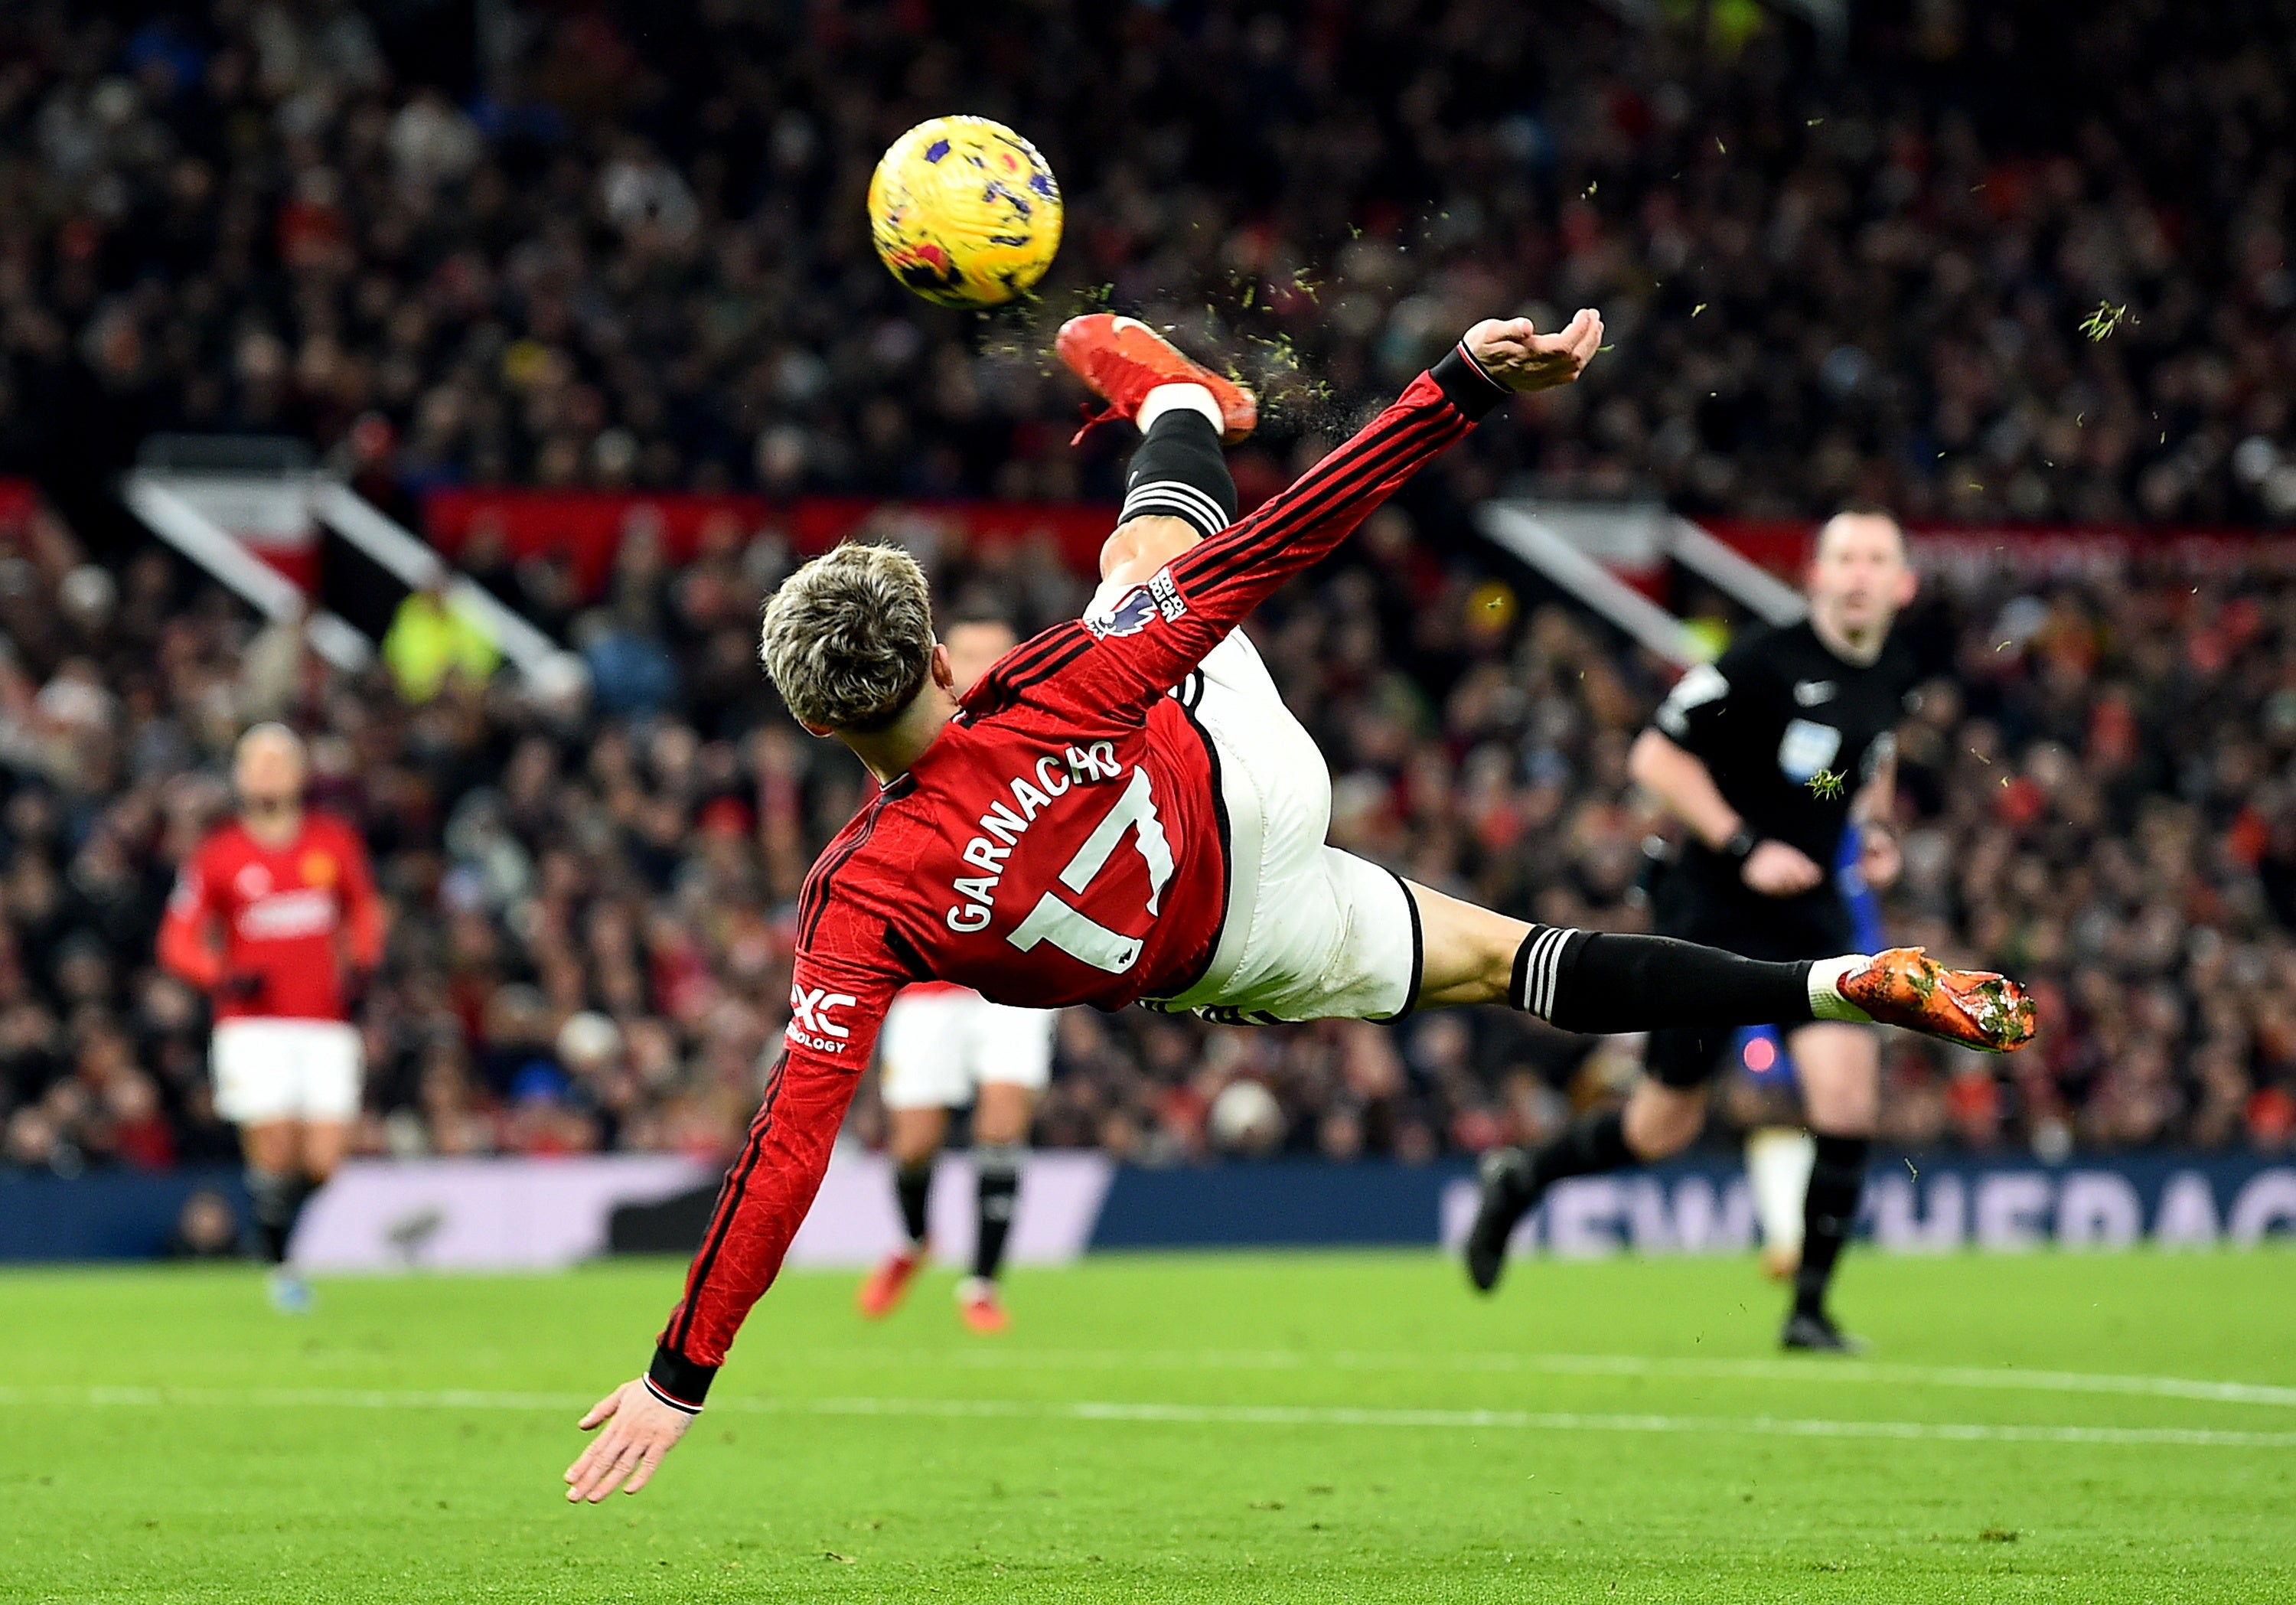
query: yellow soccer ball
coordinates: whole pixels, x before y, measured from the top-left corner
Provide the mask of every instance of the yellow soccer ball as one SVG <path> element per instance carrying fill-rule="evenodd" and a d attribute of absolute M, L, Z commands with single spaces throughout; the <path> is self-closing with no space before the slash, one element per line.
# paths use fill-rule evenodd
<path fill-rule="evenodd" d="M 1045 275 L 1059 247 L 1064 214 L 1057 183 L 1041 153 L 1020 134 L 993 120 L 968 115 L 932 119 L 909 130 L 887 151 L 875 169 L 867 195 L 873 245 L 882 261 L 904 285 L 931 301 L 954 308 L 980 308 L 1004 304 L 1026 292 Z"/>

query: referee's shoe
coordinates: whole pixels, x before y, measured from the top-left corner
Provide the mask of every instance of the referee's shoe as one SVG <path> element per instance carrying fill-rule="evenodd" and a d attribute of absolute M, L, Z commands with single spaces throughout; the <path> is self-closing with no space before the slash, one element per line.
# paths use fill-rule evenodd
<path fill-rule="evenodd" d="M 1791 1351 L 1829 1353 L 1853 1356 L 1866 1353 L 1865 1342 L 1841 1331 L 1825 1313 L 1798 1310 L 1790 1315 L 1781 1333 L 1781 1347 Z"/>

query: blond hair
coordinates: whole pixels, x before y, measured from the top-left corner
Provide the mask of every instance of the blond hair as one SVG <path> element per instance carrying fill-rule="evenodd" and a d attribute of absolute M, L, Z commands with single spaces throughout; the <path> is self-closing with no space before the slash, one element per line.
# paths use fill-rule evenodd
<path fill-rule="evenodd" d="M 846 544 L 803 565 L 777 588 L 765 608 L 760 653 L 767 673 L 798 720 L 811 727 L 867 733 L 889 726 L 920 692 L 930 668 L 934 643 L 927 581 L 914 558 L 896 545 Z"/>

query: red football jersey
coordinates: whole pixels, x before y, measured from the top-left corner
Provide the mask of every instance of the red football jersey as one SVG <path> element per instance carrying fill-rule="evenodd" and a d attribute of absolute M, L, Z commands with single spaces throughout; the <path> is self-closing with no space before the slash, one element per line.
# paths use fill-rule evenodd
<path fill-rule="evenodd" d="M 381 911 L 363 843 L 355 831 L 337 818 L 306 812 L 299 834 L 283 848 L 266 848 L 235 818 L 215 828 L 182 867 L 160 933 L 159 955 L 165 967 L 212 994 L 217 1020 L 257 1017 L 340 1020 L 346 1018 L 341 973 L 345 961 L 365 969 L 380 962 L 382 939 Z M 219 921 L 224 935 L 219 949 L 209 939 L 210 928 Z"/>
<path fill-rule="evenodd" d="M 783 1053 L 743 1150 L 732 1168 L 651 1374 L 658 1392 L 695 1404 L 748 1309 L 771 1281 L 816 1191 L 838 1130 L 892 995 L 914 980 L 956 981 L 998 1003 L 1037 1008 L 1086 1003 L 1108 1010 L 1186 990 L 1209 966 L 1226 912 L 1228 872 L 1215 755 L 1208 737 L 1169 691 L 1273 590 L 1330 551 L 1419 467 L 1460 438 L 1505 393 L 1456 350 L 1355 436 L 1253 514 L 1194 547 L 1090 618 L 1056 626 L 1013 649 L 964 697 L 962 709 L 908 772 L 890 782 L 816 861 L 799 904 L 791 1012 Z"/>
<path fill-rule="evenodd" d="M 973 989 L 948 981 L 930 980 L 910 983 L 904 987 L 902 995 L 910 996 L 927 995 L 980 995 Z"/>

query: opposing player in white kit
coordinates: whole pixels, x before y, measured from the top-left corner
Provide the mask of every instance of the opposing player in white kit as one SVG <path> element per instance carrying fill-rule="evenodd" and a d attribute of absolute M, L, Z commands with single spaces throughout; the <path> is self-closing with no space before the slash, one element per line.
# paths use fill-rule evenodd
<path fill-rule="evenodd" d="M 879 1040 L 881 1095 L 890 1117 L 896 1196 L 908 1242 L 888 1256 L 859 1288 L 856 1304 L 864 1316 L 882 1320 L 898 1307 L 929 1253 L 928 1200 L 937 1156 L 945 1141 L 950 1110 L 970 1104 L 976 1196 L 976 1234 L 972 1272 L 956 1289 L 959 1316 L 971 1330 L 987 1335 L 1003 1331 L 1010 1321 L 996 1286 L 1016 1206 L 1021 1167 L 1036 1104 L 1049 1082 L 1056 1012 L 994 1003 L 972 988 L 947 982 L 924 980 L 904 988 L 889 1008 Z M 968 689 L 1019 643 L 1016 631 L 1001 618 L 960 618 L 942 633 L 955 684 Z"/>

